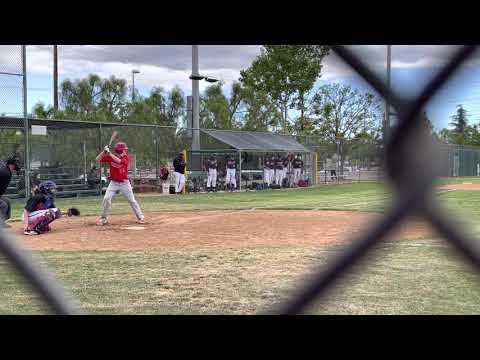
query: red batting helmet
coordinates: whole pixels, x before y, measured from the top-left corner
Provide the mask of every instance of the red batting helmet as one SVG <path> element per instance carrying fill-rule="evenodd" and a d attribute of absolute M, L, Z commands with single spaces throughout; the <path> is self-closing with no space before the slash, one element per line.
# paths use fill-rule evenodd
<path fill-rule="evenodd" d="M 122 142 L 118 142 L 115 146 L 114 150 L 115 150 L 116 153 L 121 154 L 124 150 L 128 150 L 128 147 L 126 143 Z"/>

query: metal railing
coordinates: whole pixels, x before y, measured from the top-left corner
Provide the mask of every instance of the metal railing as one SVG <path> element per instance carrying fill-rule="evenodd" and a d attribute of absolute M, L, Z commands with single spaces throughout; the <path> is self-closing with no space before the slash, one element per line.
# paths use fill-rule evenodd
<path fill-rule="evenodd" d="M 432 97 L 462 64 L 474 54 L 477 46 L 464 46 L 452 57 L 450 61 L 425 88 L 419 97 L 408 101 L 392 91 L 357 57 L 345 46 L 331 46 L 332 50 L 361 75 L 378 92 L 390 103 L 399 115 L 398 125 L 391 134 L 386 147 L 385 160 L 387 174 L 395 190 L 393 203 L 390 209 L 386 211 L 385 217 L 354 241 L 329 262 L 317 269 L 312 280 L 305 284 L 303 288 L 288 301 L 269 310 L 268 313 L 289 314 L 303 313 L 313 301 L 321 300 L 336 281 L 364 257 L 377 244 L 389 234 L 409 215 L 414 214 L 423 216 L 463 254 L 465 258 L 480 270 L 480 242 L 473 241 L 473 237 L 465 232 L 457 219 L 447 216 L 433 197 L 433 182 L 438 173 L 434 155 L 435 145 L 419 125 L 418 116 L 423 108 Z M 54 311 L 60 314 L 81 314 L 79 308 L 62 287 L 55 282 L 49 273 L 41 269 L 30 255 L 19 247 L 8 231 L 0 229 L 0 250 L 41 295 Z M 416 147 L 415 157 L 408 157 L 413 143 Z M 422 148 L 419 152 L 419 143 Z"/>

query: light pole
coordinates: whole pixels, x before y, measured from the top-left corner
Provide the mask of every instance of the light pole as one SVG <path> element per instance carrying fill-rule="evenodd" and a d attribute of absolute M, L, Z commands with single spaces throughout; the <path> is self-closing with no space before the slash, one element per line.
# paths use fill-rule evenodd
<path fill-rule="evenodd" d="M 135 74 L 139 74 L 141 72 L 138 70 L 134 70 L 136 69 L 132 70 L 132 103 L 136 102 L 135 101 L 135 85 L 134 81 L 135 77 Z"/>
<path fill-rule="evenodd" d="M 211 77 L 205 76 L 199 74 L 199 66 L 198 45 L 192 45 L 192 73 L 190 77 L 189 77 L 192 81 L 192 128 L 193 126 L 192 150 L 200 150 L 199 115 L 199 81 L 202 80 L 213 83 L 219 81 L 219 80 Z"/>

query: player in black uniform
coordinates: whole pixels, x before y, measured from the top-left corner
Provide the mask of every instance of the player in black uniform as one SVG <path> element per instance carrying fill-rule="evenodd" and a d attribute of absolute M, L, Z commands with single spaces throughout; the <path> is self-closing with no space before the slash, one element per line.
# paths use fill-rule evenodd
<path fill-rule="evenodd" d="M 281 182 L 282 186 L 285 182 L 287 188 L 288 186 L 289 188 L 290 163 L 290 154 L 289 154 L 283 158 L 283 173 Z"/>
<path fill-rule="evenodd" d="M 225 182 L 228 190 L 229 189 L 232 193 L 236 187 L 236 162 L 233 156 L 229 156 L 227 160 L 226 167 L 226 180 Z"/>
<path fill-rule="evenodd" d="M 295 158 L 292 163 L 293 169 L 293 180 L 294 186 L 297 186 L 300 179 L 303 168 L 303 162 L 300 154 L 297 154 Z"/>
<path fill-rule="evenodd" d="M 183 191 L 183 190 L 185 183 L 185 170 L 186 164 L 183 153 L 179 153 L 177 157 L 173 162 L 175 179 L 175 191 L 177 195 L 180 195 Z"/>
<path fill-rule="evenodd" d="M 11 206 L 10 202 L 7 198 L 3 197 L 10 183 L 13 171 L 19 172 L 19 161 L 16 156 L 12 156 L 4 162 L 0 162 L 0 227 L 11 227 L 4 222 L 11 218 Z"/>
<path fill-rule="evenodd" d="M 211 155 L 207 161 L 207 169 L 208 173 L 207 184 L 207 192 L 211 191 L 216 192 L 217 172 L 218 165 L 215 156 Z"/>

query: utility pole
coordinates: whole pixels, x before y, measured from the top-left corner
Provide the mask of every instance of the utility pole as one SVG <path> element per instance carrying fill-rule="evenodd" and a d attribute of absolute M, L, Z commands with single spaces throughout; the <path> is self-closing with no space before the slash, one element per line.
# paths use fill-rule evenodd
<path fill-rule="evenodd" d="M 54 81 L 54 109 L 56 113 L 58 110 L 58 58 L 57 45 L 54 45 L 53 61 Z"/>
<path fill-rule="evenodd" d="M 199 80 L 194 78 L 199 76 L 199 72 L 198 45 L 193 45 L 192 48 L 192 111 L 192 125 L 193 129 L 192 148 L 193 151 L 200 150 L 200 145 L 199 122 Z"/>
<path fill-rule="evenodd" d="M 135 74 L 139 74 L 141 72 L 138 70 L 134 70 L 136 69 L 132 70 L 132 104 L 135 103 Z"/>

